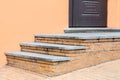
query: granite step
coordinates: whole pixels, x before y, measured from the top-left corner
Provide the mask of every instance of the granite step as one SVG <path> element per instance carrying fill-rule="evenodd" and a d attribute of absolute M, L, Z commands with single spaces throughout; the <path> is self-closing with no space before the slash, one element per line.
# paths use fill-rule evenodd
<path fill-rule="evenodd" d="M 120 32 L 120 28 L 68 28 L 63 31 L 66 33 L 90 33 L 97 32 L 95 33 L 100 32 Z"/>
<path fill-rule="evenodd" d="M 45 43 L 31 42 L 24 42 L 20 44 L 21 48 L 21 51 L 30 52 L 40 53 L 54 55 L 65 56 L 69 56 L 71 54 L 77 54 L 84 53 L 86 49 L 84 46 L 77 46 L 65 45 L 55 44 Z"/>
<path fill-rule="evenodd" d="M 35 42 L 44 42 L 48 43 L 61 44 L 74 45 L 78 45 L 78 46 L 82 45 L 85 46 L 82 44 L 87 43 L 94 43 L 103 42 L 108 41 L 106 42 L 116 41 L 120 41 L 120 32 L 101 32 L 97 33 L 95 32 L 93 33 L 76 33 L 62 34 L 39 34 L 35 35 Z"/>
<path fill-rule="evenodd" d="M 53 49 L 66 50 L 83 50 L 87 49 L 83 46 L 79 46 L 65 45 L 55 44 L 45 43 L 31 42 L 24 42 L 19 44 L 21 45 L 19 46 L 25 46 L 36 47 L 45 48 L 50 49 L 48 48 Z"/>
<path fill-rule="evenodd" d="M 67 72 L 62 70 L 60 71 L 59 72 L 59 68 L 60 64 L 61 66 L 68 63 L 69 61 L 70 63 L 70 57 L 52 56 L 54 55 L 51 55 L 41 54 L 26 52 L 8 52 L 7 54 L 6 52 L 7 62 L 8 62 L 7 65 L 14 67 L 19 68 L 30 71 L 46 75 L 51 76 L 60 75 L 58 74 L 63 74 L 64 71 L 64 73 Z"/>
<path fill-rule="evenodd" d="M 70 59 L 70 57 L 68 57 L 56 56 L 44 54 L 40 54 L 28 52 L 7 52 L 6 55 L 9 56 L 19 57 L 26 58 L 34 59 L 39 60 L 47 61 L 52 62 L 56 62 L 69 61 Z"/>

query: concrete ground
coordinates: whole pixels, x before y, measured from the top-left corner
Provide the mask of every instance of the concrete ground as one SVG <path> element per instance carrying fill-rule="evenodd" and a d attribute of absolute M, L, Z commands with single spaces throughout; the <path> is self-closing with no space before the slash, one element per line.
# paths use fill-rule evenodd
<path fill-rule="evenodd" d="M 44 75 L 35 73 L 34 72 L 30 72 L 25 70 L 20 69 L 11 67 L 9 66 L 4 66 L 0 68 L 0 80 L 120 80 L 120 59 L 118 60 L 117 60 L 105 63 L 95 66 L 83 69 L 77 70 L 78 71 L 73 71 L 73 72 L 58 76 L 54 77 L 48 77 Z"/>

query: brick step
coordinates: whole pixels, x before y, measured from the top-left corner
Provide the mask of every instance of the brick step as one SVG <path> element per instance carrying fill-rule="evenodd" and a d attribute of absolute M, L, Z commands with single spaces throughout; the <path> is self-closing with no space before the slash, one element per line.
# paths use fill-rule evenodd
<path fill-rule="evenodd" d="M 70 57 L 65 57 L 57 56 L 49 55 L 41 54 L 26 52 L 9 52 L 7 53 L 6 53 L 8 64 L 9 65 L 15 67 L 20 68 L 31 71 L 44 74 L 50 76 L 57 75 L 61 73 L 63 72 L 60 72 L 56 69 L 59 64 L 64 64 L 69 61 L 70 61 Z"/>
<path fill-rule="evenodd" d="M 101 32 L 120 32 L 120 28 L 68 28 L 63 31 L 66 33 L 88 33 Z"/>
<path fill-rule="evenodd" d="M 110 61 L 118 59 L 120 59 L 120 55 L 119 53 L 120 51 L 113 51 L 105 52 L 107 51 L 102 51 L 100 52 L 95 52 L 91 53 L 79 54 L 78 56 L 74 57 L 67 57 L 55 56 L 39 54 L 26 52 L 12 52 L 6 53 L 8 64 L 8 65 L 19 68 L 35 72 L 44 74 L 50 76 L 54 76 L 67 73 L 72 71 L 77 70 L 79 69 L 88 67 L 98 65 L 98 64 Z"/>
<path fill-rule="evenodd" d="M 71 45 L 82 46 L 83 45 L 84 47 L 85 44 L 92 43 L 108 42 L 120 42 L 120 32 L 107 33 L 105 32 L 103 33 L 79 33 L 75 34 L 77 33 L 67 34 L 53 34 L 39 35 L 40 34 L 36 35 L 35 36 L 35 42 L 42 42 L 49 43 L 60 44 Z"/>
<path fill-rule="evenodd" d="M 33 52 L 47 54 L 55 55 L 64 56 L 69 56 L 75 54 L 73 55 L 77 54 L 84 53 L 86 49 L 84 46 L 77 46 L 65 45 L 55 44 L 45 43 L 31 42 L 25 42 L 20 44 L 21 48 L 21 51 L 29 52 Z"/>
<path fill-rule="evenodd" d="M 112 31 L 114 32 L 94 32 L 78 33 L 58 34 L 40 35 L 35 35 L 35 42 L 28 42 L 22 43 L 20 44 L 22 52 L 10 52 L 6 53 L 7 58 L 8 62 L 8 65 L 15 67 L 16 67 L 39 73 L 41 73 L 49 76 L 53 76 L 62 74 L 76 70 L 82 68 L 84 68 L 99 64 L 104 62 L 120 59 L 120 32 L 116 32 Z"/>

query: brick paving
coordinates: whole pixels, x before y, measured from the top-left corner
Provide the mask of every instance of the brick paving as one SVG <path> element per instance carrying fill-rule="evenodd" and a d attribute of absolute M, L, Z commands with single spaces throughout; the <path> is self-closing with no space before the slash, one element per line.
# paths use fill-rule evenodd
<path fill-rule="evenodd" d="M 103 63 L 99 65 L 87 68 L 82 69 L 75 71 L 74 71 L 70 73 L 54 77 L 48 77 L 41 74 L 36 74 L 38 73 L 31 72 L 24 70 L 16 68 L 15 68 L 8 66 L 4 66 L 0 68 L 0 80 L 120 80 L 120 58 L 119 60 L 111 61 L 112 62 Z"/>

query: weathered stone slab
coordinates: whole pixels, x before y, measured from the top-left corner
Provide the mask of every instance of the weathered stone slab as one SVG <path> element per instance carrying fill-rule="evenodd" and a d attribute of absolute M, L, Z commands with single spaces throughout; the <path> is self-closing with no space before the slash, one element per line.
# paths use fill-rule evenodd
<path fill-rule="evenodd" d="M 54 56 L 52 55 L 40 54 L 27 52 L 9 52 L 7 53 L 6 54 L 6 55 L 11 56 L 21 57 L 34 59 L 43 60 L 53 62 L 58 62 L 65 61 L 69 61 L 70 59 L 70 57 Z"/>
<path fill-rule="evenodd" d="M 88 33 L 97 32 L 95 33 L 100 32 L 120 32 L 120 28 L 68 28 L 63 31 L 66 33 Z"/>
<path fill-rule="evenodd" d="M 56 38 L 69 39 L 99 39 L 112 38 L 120 38 L 120 32 L 101 32 L 97 33 L 96 32 L 92 33 L 77 33 L 63 34 L 41 34 L 35 35 L 35 38 Z"/>
<path fill-rule="evenodd" d="M 22 46 L 31 46 L 36 47 L 49 48 L 57 49 L 68 50 L 82 50 L 87 49 L 83 46 L 78 46 L 64 45 L 56 44 L 44 43 L 30 42 L 26 42 L 19 44 Z"/>

